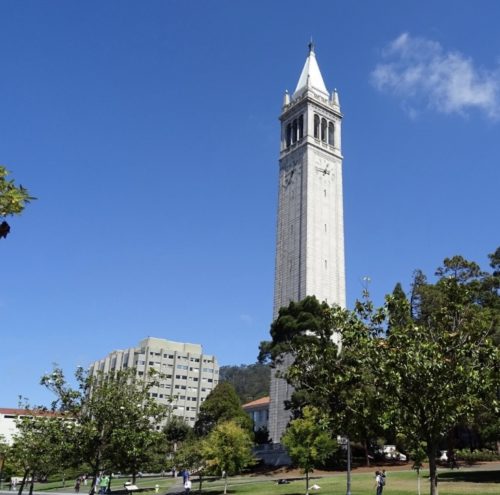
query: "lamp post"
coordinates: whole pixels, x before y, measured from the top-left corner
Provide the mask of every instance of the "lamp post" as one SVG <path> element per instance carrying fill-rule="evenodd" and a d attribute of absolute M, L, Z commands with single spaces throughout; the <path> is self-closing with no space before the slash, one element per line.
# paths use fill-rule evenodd
<path fill-rule="evenodd" d="M 351 495 L 351 451 L 350 442 L 349 438 L 346 438 L 347 444 L 347 480 L 346 495 Z"/>

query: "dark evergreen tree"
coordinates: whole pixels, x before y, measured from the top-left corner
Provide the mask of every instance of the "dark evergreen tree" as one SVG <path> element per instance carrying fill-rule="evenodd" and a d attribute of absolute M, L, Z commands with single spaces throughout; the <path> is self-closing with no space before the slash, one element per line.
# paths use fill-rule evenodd
<path fill-rule="evenodd" d="M 224 382 L 218 384 L 207 397 L 200 407 L 198 418 L 194 426 L 194 430 L 197 435 L 204 436 L 211 432 L 218 423 L 231 420 L 250 431 L 252 430 L 252 422 L 250 417 L 241 407 L 241 403 L 233 387 L 230 383 Z"/>

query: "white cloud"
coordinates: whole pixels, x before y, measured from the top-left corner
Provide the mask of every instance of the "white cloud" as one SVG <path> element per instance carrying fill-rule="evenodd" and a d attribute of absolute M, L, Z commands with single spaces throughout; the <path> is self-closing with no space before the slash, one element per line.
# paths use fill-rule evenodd
<path fill-rule="evenodd" d="M 493 70 L 487 70 L 476 67 L 473 61 L 459 52 L 447 51 L 436 41 L 411 36 L 407 33 L 403 33 L 386 47 L 382 54 L 383 62 L 377 65 L 371 75 L 372 82 L 378 90 L 394 94 L 402 98 L 405 107 L 413 117 L 422 109 L 430 108 L 446 114 L 457 113 L 464 114 L 471 109 L 476 109 L 493 119 L 500 119 L 500 71 L 498 67 Z"/>

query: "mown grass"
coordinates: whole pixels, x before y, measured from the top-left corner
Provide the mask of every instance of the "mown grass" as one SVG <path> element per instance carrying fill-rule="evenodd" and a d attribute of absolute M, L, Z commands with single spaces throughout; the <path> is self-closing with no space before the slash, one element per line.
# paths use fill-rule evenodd
<path fill-rule="evenodd" d="M 483 495 L 500 494 L 500 471 L 496 465 L 494 469 L 474 467 L 455 470 L 439 470 L 439 495 Z M 228 493 L 234 495 L 305 495 L 305 480 L 298 480 L 292 481 L 288 484 L 277 484 L 276 479 L 263 476 L 253 477 L 244 476 L 230 478 Z M 417 477 L 416 472 L 410 470 L 389 472 L 387 474 L 387 483 L 384 489 L 384 495 L 417 495 Z M 316 484 L 320 486 L 320 490 L 310 490 L 311 494 L 345 495 L 346 491 L 346 472 L 323 477 L 312 476 L 310 486 Z M 351 495 L 374 495 L 375 491 L 374 480 L 374 473 L 358 473 L 354 472 L 352 476 Z M 154 486 L 158 483 L 160 495 L 164 495 L 168 489 L 175 481 L 172 477 L 161 478 L 138 478 L 136 484 L 140 487 L 151 487 L 151 491 L 141 493 L 148 495 L 154 492 Z M 61 482 L 35 484 L 35 491 L 53 492 L 74 493 L 74 480 L 67 480 L 64 488 Z M 203 480 L 202 495 L 219 495 L 223 493 L 224 484 L 222 479 Z M 422 470 L 421 475 L 421 494 L 426 495 L 430 492 L 429 488 L 428 471 Z M 126 478 L 112 479 L 111 491 L 122 489 Z M 199 486 L 198 480 L 194 476 L 192 495 L 197 495 Z M 80 495 L 86 495 L 91 487 L 82 485 Z M 180 484 L 178 489 L 182 491 Z"/>
<path fill-rule="evenodd" d="M 167 477 L 159 477 L 157 478 L 151 477 L 145 478 L 136 478 L 136 485 L 141 488 L 149 487 L 152 489 L 148 492 L 140 492 L 143 494 L 154 493 L 154 488 L 157 483 L 159 486 L 159 492 L 164 494 L 167 490 L 175 481 L 173 478 Z M 66 480 L 64 485 L 61 479 L 60 481 L 41 483 L 35 483 L 34 490 L 36 491 L 47 492 L 74 493 L 75 480 Z M 125 481 L 129 478 L 113 478 L 111 484 L 111 491 L 123 489 Z M 85 495 L 89 492 L 91 479 L 89 480 L 87 485 L 82 484 L 80 488 L 80 495 Z M 29 487 L 25 487 L 25 493 L 29 491 Z"/>
<path fill-rule="evenodd" d="M 500 471 L 481 471 L 462 470 L 451 472 L 440 472 L 439 489 L 439 495 L 487 495 L 500 493 Z M 279 485 L 274 481 L 264 479 L 252 480 L 245 478 L 232 478 L 229 483 L 228 493 L 238 495 L 305 495 L 305 480 L 292 481 L 288 484 Z M 409 471 L 401 471 L 388 473 L 386 485 L 384 489 L 384 495 L 415 495 L 417 491 L 417 476 L 415 472 Z M 346 476 L 344 472 L 332 476 L 312 479 L 310 485 L 316 484 L 320 486 L 319 491 L 310 490 L 311 494 L 345 495 L 346 491 Z M 351 491 L 352 495 L 375 495 L 374 473 L 356 473 L 352 475 Z M 203 484 L 203 495 L 218 495 L 223 493 L 223 483 L 221 479 Z M 421 491 L 422 495 L 430 493 L 428 472 L 421 471 Z M 197 483 L 193 483 L 193 492 L 197 492 L 198 487 Z"/>

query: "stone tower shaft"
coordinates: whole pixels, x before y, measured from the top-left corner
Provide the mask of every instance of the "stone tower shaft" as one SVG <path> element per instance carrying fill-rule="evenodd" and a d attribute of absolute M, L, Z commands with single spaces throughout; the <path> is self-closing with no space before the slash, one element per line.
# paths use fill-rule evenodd
<path fill-rule="evenodd" d="M 315 295 L 320 301 L 345 306 L 345 274 L 343 209 L 341 132 L 342 116 L 337 92 L 328 93 L 321 74 L 312 45 L 295 91 L 290 97 L 286 92 L 281 117 L 281 142 L 280 153 L 276 261 L 273 318 L 277 317 L 280 308 L 309 295 Z M 284 401 L 290 398 L 291 391 L 284 380 L 276 379 L 273 372 L 271 383 L 271 399 L 269 421 L 270 437 L 278 443 L 289 419 L 289 414 L 284 409 Z"/>

